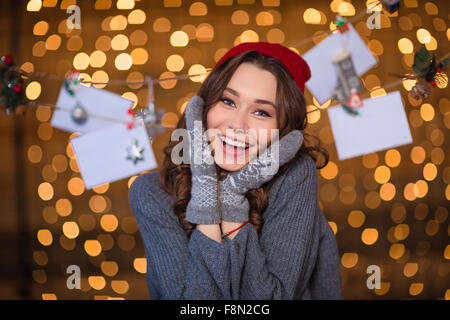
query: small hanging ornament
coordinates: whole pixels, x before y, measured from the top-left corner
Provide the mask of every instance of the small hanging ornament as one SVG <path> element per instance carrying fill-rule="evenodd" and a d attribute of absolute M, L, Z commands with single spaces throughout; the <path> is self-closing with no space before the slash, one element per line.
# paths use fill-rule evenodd
<path fill-rule="evenodd" d="M 3 56 L 1 59 L 2 62 L 7 66 L 13 66 L 14 62 L 14 58 L 11 56 Z"/>
<path fill-rule="evenodd" d="M 88 115 L 85 109 L 78 101 L 71 111 L 71 116 L 74 122 L 75 122 L 78 124 L 83 124 L 87 121 L 88 117 Z"/>
<path fill-rule="evenodd" d="M 126 158 L 128 160 L 132 160 L 135 165 L 139 160 L 144 160 L 143 154 L 144 149 L 143 147 L 138 145 L 138 140 L 136 139 L 135 138 L 131 146 L 129 147 L 127 147 L 127 152 L 128 154 Z"/>
<path fill-rule="evenodd" d="M 352 92 L 350 97 L 347 103 L 348 106 L 353 109 L 358 109 L 362 107 L 363 103 L 361 96 L 360 96 L 355 88 L 353 88 L 351 92 Z"/>
<path fill-rule="evenodd" d="M 414 85 L 409 92 L 409 94 L 412 98 L 416 100 L 425 99 L 429 97 L 431 93 L 431 87 L 427 82 L 423 81 L 419 81 Z"/>
<path fill-rule="evenodd" d="M 13 88 L 14 92 L 17 94 L 21 94 L 23 90 L 23 88 L 21 84 L 19 83 L 18 83 L 14 85 Z"/>
<path fill-rule="evenodd" d="M 76 98 L 76 93 L 80 88 L 81 83 L 80 80 L 80 71 L 76 70 L 71 72 L 68 77 L 64 79 L 64 87 L 69 95 Z M 74 122 L 80 125 L 85 123 L 88 119 L 88 115 L 85 109 L 79 101 L 77 101 L 71 111 L 71 117 Z"/>
<path fill-rule="evenodd" d="M 356 116 L 360 116 L 360 113 L 356 110 L 362 107 L 363 103 L 361 96 L 360 96 L 355 88 L 353 88 L 351 92 L 353 92 L 352 93 L 347 102 L 347 103 L 342 104 L 342 106 L 345 111 L 351 115 Z"/>
<path fill-rule="evenodd" d="M 348 113 L 353 116 L 360 116 L 360 113 L 356 110 L 362 107 L 363 103 L 361 96 L 360 96 L 355 88 L 354 88 L 350 91 L 352 92 L 347 102 L 342 104 L 343 109 Z"/>

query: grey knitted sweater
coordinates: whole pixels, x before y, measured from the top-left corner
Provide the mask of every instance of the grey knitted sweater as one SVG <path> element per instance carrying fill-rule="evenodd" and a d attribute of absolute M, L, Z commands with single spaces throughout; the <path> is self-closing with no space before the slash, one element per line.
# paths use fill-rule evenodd
<path fill-rule="evenodd" d="M 277 180 L 269 191 L 268 198 L 268 206 L 263 214 L 264 224 L 260 239 L 254 227 L 250 222 L 241 228 L 233 240 L 225 239 L 220 243 L 208 237 L 196 229 L 192 232 L 190 240 L 186 235 L 173 211 L 173 198 L 159 186 L 159 171 L 141 175 L 133 183 L 129 192 L 129 201 L 136 218 L 145 248 L 147 263 L 147 283 L 151 299 L 228 300 L 240 300 L 341 299 L 341 282 L 339 256 L 335 237 L 317 203 L 317 175 L 314 162 L 309 156 L 305 156 L 300 160 L 296 160 L 290 166 Z"/>

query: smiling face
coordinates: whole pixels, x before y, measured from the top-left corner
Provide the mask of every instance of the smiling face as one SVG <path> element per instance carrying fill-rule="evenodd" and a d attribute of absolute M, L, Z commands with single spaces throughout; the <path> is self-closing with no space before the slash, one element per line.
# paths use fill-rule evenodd
<path fill-rule="evenodd" d="M 259 67 L 254 64 L 245 62 L 241 64 L 234 73 L 222 94 L 220 100 L 211 107 L 207 114 L 207 127 L 214 151 L 214 159 L 218 166 L 227 171 L 236 171 L 240 169 L 256 156 L 260 148 L 269 145 L 277 125 L 276 104 L 277 80 L 272 73 Z"/>

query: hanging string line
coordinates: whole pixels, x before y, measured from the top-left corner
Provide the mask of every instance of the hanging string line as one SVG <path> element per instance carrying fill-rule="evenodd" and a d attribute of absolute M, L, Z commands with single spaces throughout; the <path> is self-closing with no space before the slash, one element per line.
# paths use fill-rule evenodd
<path fill-rule="evenodd" d="M 47 79 L 54 80 L 63 81 L 67 78 L 58 75 L 45 72 L 27 72 L 17 67 L 12 67 L 11 69 L 17 72 L 23 76 L 28 78 L 41 79 Z M 80 82 L 84 84 L 98 85 L 117 84 L 128 84 L 132 85 L 145 84 L 148 82 L 145 79 L 141 81 L 116 80 L 112 80 L 105 82 L 96 82 L 83 79 L 85 78 L 80 78 Z M 202 76 L 208 74 L 213 68 L 207 68 L 205 73 L 193 74 L 184 74 L 173 77 L 157 79 L 153 79 L 153 83 L 158 83 L 167 81 L 180 80 L 189 79 L 187 78 Z"/>
<path fill-rule="evenodd" d="M 72 112 L 72 109 L 54 105 L 53 104 L 37 102 L 36 101 L 32 101 L 27 105 L 34 107 L 38 107 L 42 106 L 50 108 L 54 110 L 59 110 L 68 112 Z M 87 113 L 87 116 L 90 117 L 99 119 L 115 123 L 120 123 L 127 124 L 127 122 L 113 118 L 96 114 L 93 114 Z M 136 125 L 142 125 L 148 127 L 174 128 L 177 126 L 175 125 L 164 124 L 146 123 L 139 123 Z"/>

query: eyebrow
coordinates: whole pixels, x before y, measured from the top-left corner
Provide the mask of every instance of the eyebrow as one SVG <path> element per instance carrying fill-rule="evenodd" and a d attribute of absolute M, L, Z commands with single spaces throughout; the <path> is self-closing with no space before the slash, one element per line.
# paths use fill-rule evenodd
<path fill-rule="evenodd" d="M 261 99 L 257 99 L 253 101 L 256 103 L 263 104 L 268 104 L 272 106 L 276 109 L 276 107 L 274 103 L 267 100 Z M 226 87 L 224 91 L 228 91 L 232 94 L 238 97 L 240 96 L 238 92 L 235 90 L 228 87 Z"/>

